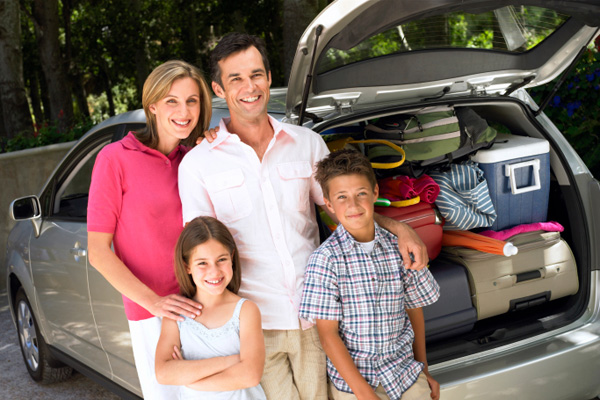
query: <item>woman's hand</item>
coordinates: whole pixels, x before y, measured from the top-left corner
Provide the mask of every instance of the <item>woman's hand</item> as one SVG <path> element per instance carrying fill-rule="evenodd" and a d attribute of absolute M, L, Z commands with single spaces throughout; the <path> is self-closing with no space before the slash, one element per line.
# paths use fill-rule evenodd
<path fill-rule="evenodd" d="M 191 318 L 195 318 L 201 314 L 202 306 L 200 303 L 177 294 L 172 294 L 167 296 L 161 297 L 148 309 L 153 315 L 163 318 L 169 318 L 176 321 L 183 321 L 184 319 L 181 315 L 185 315 Z"/>
<path fill-rule="evenodd" d="M 204 132 L 204 137 L 199 137 L 196 141 L 196 145 L 200 144 L 203 140 L 205 138 L 207 139 L 209 143 L 211 143 L 217 138 L 217 134 L 219 130 L 219 126 L 217 126 Z"/>

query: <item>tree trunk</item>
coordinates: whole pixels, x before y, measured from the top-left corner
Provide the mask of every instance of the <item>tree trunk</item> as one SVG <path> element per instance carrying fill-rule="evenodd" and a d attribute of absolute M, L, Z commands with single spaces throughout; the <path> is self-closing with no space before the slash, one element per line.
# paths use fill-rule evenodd
<path fill-rule="evenodd" d="M 288 82 L 290 73 L 298 42 L 303 33 L 310 23 L 327 4 L 327 0 L 283 0 L 283 30 L 284 52 L 285 82 Z"/>
<path fill-rule="evenodd" d="M 33 15 L 37 41 L 40 55 L 40 60 L 48 92 L 50 95 L 50 111 L 51 119 L 57 122 L 59 127 L 62 131 L 66 130 L 73 120 L 73 106 L 70 87 L 66 71 L 67 69 L 61 53 L 59 42 L 59 23 L 58 0 L 34 0 Z"/>
<path fill-rule="evenodd" d="M 3 125 L 0 132 L 10 139 L 19 133 L 33 134 L 33 124 L 26 95 L 23 76 L 23 69 L 21 47 L 21 37 L 19 0 L 0 0 L 0 20 L 2 24 L 0 28 L 0 99 L 2 115 L 1 121 Z"/>
<path fill-rule="evenodd" d="M 142 21 L 140 17 L 142 14 L 142 7 L 139 0 L 132 0 L 131 5 L 133 12 L 129 22 L 136 27 L 136 31 L 140 33 L 133 36 L 136 42 L 134 58 L 136 71 L 136 87 L 137 91 L 136 102 L 139 102 L 135 105 L 141 108 L 141 101 L 143 89 L 143 85 L 150 72 L 149 67 L 149 63 L 150 61 L 146 49 L 146 40 L 144 40 Z"/>
<path fill-rule="evenodd" d="M 29 88 L 30 99 L 34 117 L 36 124 L 40 124 L 44 120 L 44 116 L 42 110 L 42 101 L 40 95 L 40 90 L 38 77 L 38 73 L 32 73 L 29 78 L 27 87 Z"/>
<path fill-rule="evenodd" d="M 84 89 L 82 83 L 81 73 L 77 65 L 73 60 L 74 56 L 72 42 L 71 18 L 72 8 L 72 0 L 62 0 L 62 13 L 65 36 L 65 63 L 68 67 L 67 72 L 69 80 L 72 84 L 72 92 L 76 101 L 78 111 L 85 117 L 89 118 L 90 114 Z"/>
<path fill-rule="evenodd" d="M 105 91 L 109 108 L 109 116 L 113 116 L 116 115 L 114 99 L 112 93 L 112 85 L 109 73 L 109 67 L 103 59 L 102 64 L 102 75 L 104 83 Z"/>

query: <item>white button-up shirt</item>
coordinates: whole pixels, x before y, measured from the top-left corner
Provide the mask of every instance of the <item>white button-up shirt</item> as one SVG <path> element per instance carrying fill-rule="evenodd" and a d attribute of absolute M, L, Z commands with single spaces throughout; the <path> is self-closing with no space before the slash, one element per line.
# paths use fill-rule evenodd
<path fill-rule="evenodd" d="M 322 190 L 314 178 L 314 168 L 316 163 L 328 154 L 328 149 L 320 136 L 309 129 L 279 122 L 269 116 L 274 133 L 261 162 L 253 149 L 241 141 L 237 134 L 228 133 L 226 125 L 229 121 L 225 119 L 221 121 L 217 138 L 211 143 L 205 140 L 190 151 L 184 158 L 179 169 L 179 190 L 182 203 L 184 224 L 201 214 L 215 217 L 225 224 L 232 233 L 238 247 L 242 269 L 242 282 L 239 294 L 254 301 L 259 307 L 262 315 L 263 329 L 277 329 L 286 330 L 299 328 L 298 309 L 304 282 L 304 273 L 308 259 L 320 242 L 313 203 L 324 205 Z"/>

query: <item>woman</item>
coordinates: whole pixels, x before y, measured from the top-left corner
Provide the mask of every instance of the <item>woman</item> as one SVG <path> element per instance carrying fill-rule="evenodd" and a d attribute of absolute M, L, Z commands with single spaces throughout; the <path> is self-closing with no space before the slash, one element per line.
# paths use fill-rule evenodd
<path fill-rule="evenodd" d="M 144 84 L 142 100 L 147 122 L 146 128 L 138 132 L 131 132 L 121 140 L 108 145 L 98 154 L 93 171 L 88 204 L 88 249 L 90 262 L 123 296 L 125 311 L 128 319 L 135 361 L 144 399 L 174 398 L 177 388 L 157 384 L 154 368 L 154 356 L 163 318 L 182 320 L 181 314 L 194 318 L 200 314 L 201 305 L 180 295 L 173 267 L 174 247 L 183 228 L 181 207 L 177 182 L 178 166 L 187 151 L 208 127 L 211 115 L 211 96 L 206 82 L 198 69 L 183 61 L 169 61 L 154 69 Z"/>

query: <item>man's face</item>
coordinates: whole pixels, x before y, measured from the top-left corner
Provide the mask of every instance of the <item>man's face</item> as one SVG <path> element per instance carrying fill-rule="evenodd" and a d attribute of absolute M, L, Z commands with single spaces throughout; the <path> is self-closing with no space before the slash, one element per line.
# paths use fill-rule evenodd
<path fill-rule="evenodd" d="M 266 71 L 259 51 L 253 46 L 245 50 L 235 53 L 220 61 L 219 65 L 221 72 L 222 87 L 215 82 L 211 84 L 216 95 L 226 100 L 232 119 L 253 121 L 260 117 L 266 115 L 269 98 L 269 90 L 271 83 L 271 75 Z"/>

